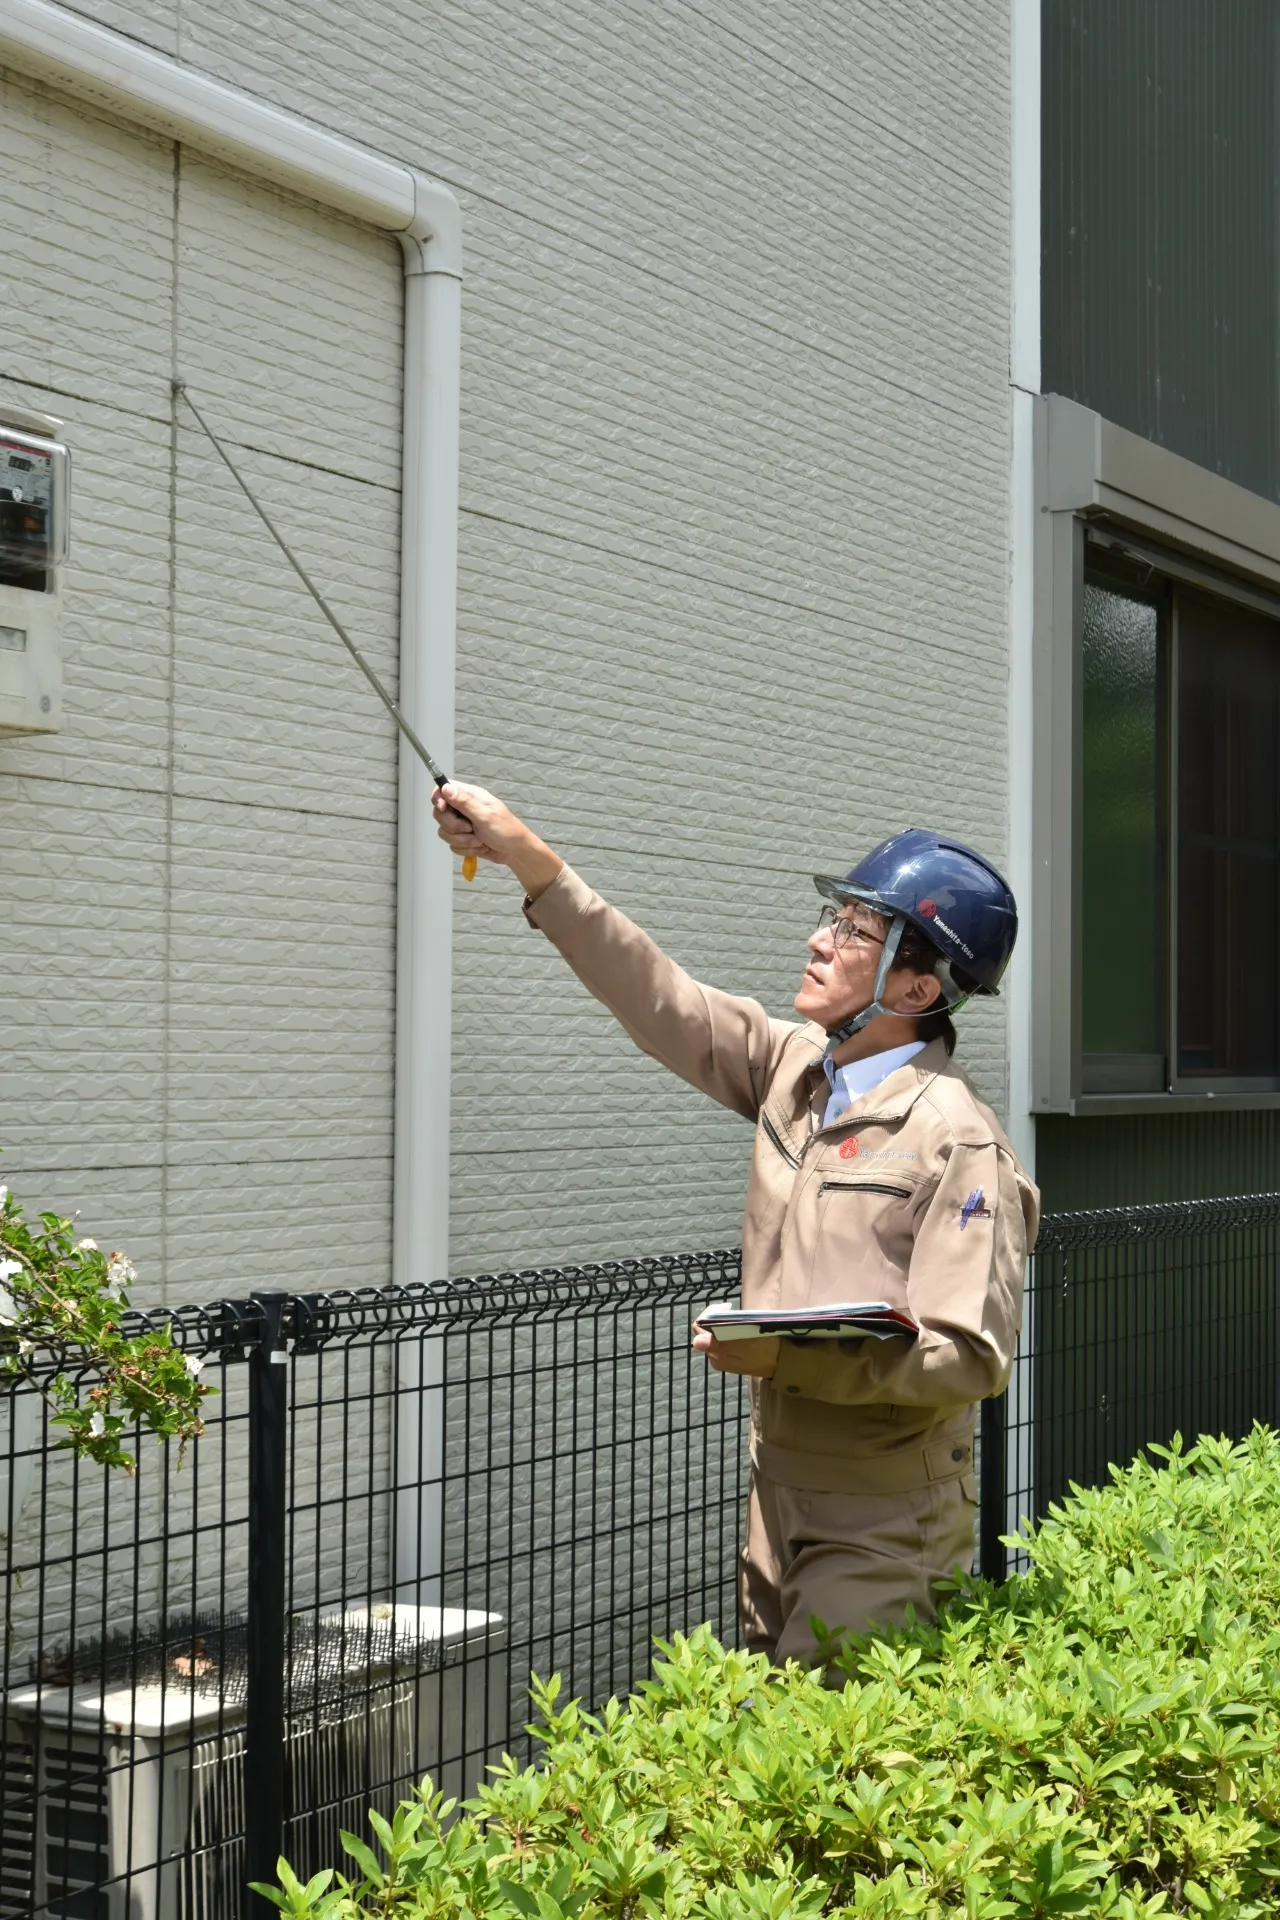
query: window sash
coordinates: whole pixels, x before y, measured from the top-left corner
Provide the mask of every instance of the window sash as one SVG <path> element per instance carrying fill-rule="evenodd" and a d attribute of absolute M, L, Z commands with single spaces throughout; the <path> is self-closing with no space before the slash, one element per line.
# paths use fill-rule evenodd
<path fill-rule="evenodd" d="M 1280 1000 L 1275 987 L 1275 956 L 1280 950 L 1280 763 L 1280 623 L 1192 589 L 1180 589 L 1175 599 L 1174 648 L 1177 705 L 1171 731 L 1178 776 L 1173 814 L 1175 899 L 1171 930 L 1176 1024 L 1175 1088 L 1273 1087 L 1280 1083 Z"/>
<path fill-rule="evenodd" d="M 1191 582 L 1185 565 L 1155 575 L 1154 558 L 1118 557 L 1090 541 L 1081 578 L 1079 964 L 1080 1091 L 1096 1097 L 1259 1094 L 1280 1090 L 1280 994 L 1266 985 L 1280 941 L 1280 612 L 1258 595 L 1225 596 Z"/>

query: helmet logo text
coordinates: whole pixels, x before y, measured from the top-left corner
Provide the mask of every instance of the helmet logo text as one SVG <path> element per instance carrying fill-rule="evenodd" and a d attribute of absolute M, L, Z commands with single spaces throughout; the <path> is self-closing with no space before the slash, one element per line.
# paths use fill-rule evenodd
<path fill-rule="evenodd" d="M 974 955 L 972 950 L 953 927 L 941 917 L 933 900 L 926 899 L 918 903 L 917 911 L 922 917 L 932 922 L 936 928 L 949 938 L 967 958 L 973 959 Z"/>

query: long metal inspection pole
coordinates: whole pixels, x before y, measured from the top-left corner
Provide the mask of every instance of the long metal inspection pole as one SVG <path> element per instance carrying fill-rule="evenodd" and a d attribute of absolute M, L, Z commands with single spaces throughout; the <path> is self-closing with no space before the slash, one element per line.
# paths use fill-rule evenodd
<path fill-rule="evenodd" d="M 283 1324 L 289 1294 L 266 1288 L 250 1296 L 262 1312 L 261 1337 L 249 1360 L 249 1460 L 247 1654 L 244 1777 L 245 1829 L 245 1880 L 274 1884 L 283 1847 L 285 1811 L 285 1751 L 288 1356 Z M 245 1912 L 253 1916 L 275 1915 L 276 1910 L 262 1895 L 250 1894 Z"/>
<path fill-rule="evenodd" d="M 174 394 L 183 401 L 287 561 L 404 737 L 431 774 L 437 786 L 447 785 L 447 777 L 434 760 L 417 734 L 349 634 L 240 470 L 192 397 L 184 381 L 176 379 L 172 383 Z"/>

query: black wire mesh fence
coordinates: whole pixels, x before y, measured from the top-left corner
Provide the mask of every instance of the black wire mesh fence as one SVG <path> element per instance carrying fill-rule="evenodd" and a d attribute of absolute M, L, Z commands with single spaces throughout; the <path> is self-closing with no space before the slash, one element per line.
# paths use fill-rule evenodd
<path fill-rule="evenodd" d="M 467 1793 L 504 1749 L 525 1757 L 528 1675 L 557 1673 L 591 1704 L 626 1691 L 649 1669 L 652 1639 L 705 1622 L 734 1637 L 737 1545 L 746 1487 L 745 1405 L 739 1384 L 689 1360 L 689 1321 L 695 1308 L 737 1290 L 738 1255 L 727 1252 L 474 1279 L 409 1290 L 279 1294 L 156 1315 L 217 1388 L 206 1433 L 186 1454 L 141 1440 L 135 1478 L 105 1474 L 59 1449 L 30 1386 L 0 1392 L 0 1520 L 6 1614 L 0 1685 L 0 1920 L 248 1920 L 247 1879 L 271 1877 L 280 1850 L 305 1871 L 342 1861 L 338 1829 L 364 1830 L 369 1805 L 388 1811 L 426 1771 L 450 1794 Z M 996 1576 L 1006 1567 L 1000 1534 L 1154 1440 L 1280 1421 L 1279 1195 L 1242 1200 L 1060 1216 L 1046 1221 L 1029 1283 L 1026 1328 L 1010 1394 L 983 1408 L 981 1564 Z"/>
<path fill-rule="evenodd" d="M 426 1771 L 450 1794 L 468 1793 L 505 1749 L 527 1756 L 528 1676 L 559 1672 L 591 1701 L 626 1692 L 651 1661 L 652 1640 L 706 1619 L 730 1637 L 735 1625 L 735 1556 L 746 1471 L 741 1388 L 689 1360 L 692 1311 L 738 1288 L 737 1254 L 719 1253 L 479 1278 L 408 1290 L 255 1295 L 251 1300 L 135 1318 L 139 1326 L 163 1322 L 216 1388 L 205 1435 L 186 1452 L 137 1440 L 137 1476 L 108 1475 L 61 1450 L 32 1389 L 12 1386 L 0 1397 L 0 1513 L 6 1601 L 0 1765 L 0 1914 L 7 1920 L 232 1920 L 266 1906 L 243 1891 L 249 1878 L 272 1879 L 280 1851 L 306 1871 L 342 1862 L 339 1829 L 366 1832 L 369 1805 L 389 1812 Z"/>
<path fill-rule="evenodd" d="M 1079 1485 L 1106 1484 L 1110 1463 L 1125 1464 L 1153 1442 L 1165 1446 L 1179 1433 L 1189 1445 L 1201 1432 L 1243 1437 L 1256 1421 L 1280 1427 L 1280 1193 L 1050 1215 L 1044 1220 L 1030 1272 L 1022 1337 L 1010 1390 L 981 1409 L 982 1476 L 981 1570 L 999 1580 L 1012 1562 L 1001 1540 Z"/>

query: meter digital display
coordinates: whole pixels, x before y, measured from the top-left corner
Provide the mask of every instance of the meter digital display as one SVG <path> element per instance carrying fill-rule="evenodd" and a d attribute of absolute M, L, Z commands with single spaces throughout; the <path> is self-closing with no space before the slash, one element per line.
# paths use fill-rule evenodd
<path fill-rule="evenodd" d="M 65 558 L 67 539 L 67 449 L 60 443 L 0 425 L 0 568 L 6 573 L 48 573 Z"/>

